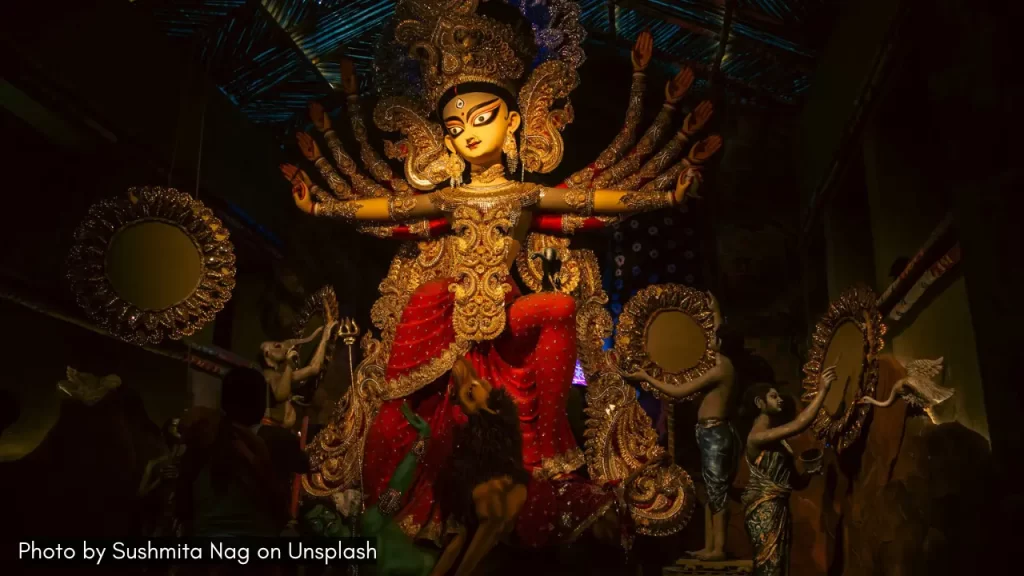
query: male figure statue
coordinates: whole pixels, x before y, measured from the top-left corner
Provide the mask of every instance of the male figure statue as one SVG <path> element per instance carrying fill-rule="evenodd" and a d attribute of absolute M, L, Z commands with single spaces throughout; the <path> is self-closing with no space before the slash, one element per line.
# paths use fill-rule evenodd
<path fill-rule="evenodd" d="M 653 378 L 645 371 L 625 375 L 628 379 L 646 381 L 658 390 L 678 401 L 699 392 L 704 393 L 699 405 L 696 438 L 701 453 L 702 471 L 708 498 L 705 510 L 705 548 L 689 554 L 701 560 L 711 561 L 724 560 L 727 522 L 727 491 L 734 477 L 740 448 L 739 438 L 729 419 L 730 398 L 735 382 L 735 369 L 729 356 L 742 351 L 743 341 L 723 324 L 717 301 L 708 293 L 712 304 L 716 341 L 710 346 L 716 352 L 716 364 L 702 376 L 681 384 L 670 384 Z"/>

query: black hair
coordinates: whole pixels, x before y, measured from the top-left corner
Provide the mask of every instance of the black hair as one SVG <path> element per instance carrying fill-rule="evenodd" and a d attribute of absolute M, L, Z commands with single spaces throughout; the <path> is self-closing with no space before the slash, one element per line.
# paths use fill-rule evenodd
<path fill-rule="evenodd" d="M 756 403 L 758 399 L 765 401 L 768 394 L 772 389 L 777 389 L 775 383 L 764 382 L 760 382 L 750 386 L 743 392 L 740 406 L 737 415 L 738 431 L 742 440 L 745 443 L 756 419 L 761 414 L 761 410 Z"/>
<path fill-rule="evenodd" d="M 266 405 L 267 384 L 261 372 L 251 368 L 234 368 L 222 379 L 221 400 L 221 407 L 231 422 L 244 426 L 253 426 L 260 423 L 265 413 Z"/>
<path fill-rule="evenodd" d="M 442 506 L 466 527 L 475 525 L 476 518 L 472 495 L 473 489 L 480 484 L 499 477 L 508 476 L 517 484 L 528 484 L 530 477 L 522 462 L 522 439 L 517 408 L 513 399 L 504 389 L 493 388 L 488 396 L 487 403 L 492 413 L 482 410 L 468 416 L 468 423 L 455 431 L 451 465 L 447 467 L 443 484 Z"/>

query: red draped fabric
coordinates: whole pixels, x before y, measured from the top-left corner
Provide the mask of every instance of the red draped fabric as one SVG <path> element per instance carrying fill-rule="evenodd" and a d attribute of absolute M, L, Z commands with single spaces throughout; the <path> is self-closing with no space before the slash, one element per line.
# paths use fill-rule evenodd
<path fill-rule="evenodd" d="M 498 340 L 475 345 L 467 356 L 482 378 L 507 390 L 517 403 L 523 437 L 524 464 L 531 473 L 543 469 L 556 472 L 564 471 L 551 465 L 579 452 L 568 421 L 566 407 L 576 360 L 575 302 L 572 297 L 554 292 L 520 296 L 514 285 L 507 298 L 507 328 Z M 451 398 L 450 372 L 445 374 L 408 397 L 385 402 L 368 434 L 364 457 L 363 480 L 368 505 L 375 504 L 386 489 L 391 474 L 416 439 L 416 433 L 400 412 L 401 403 L 406 402 L 431 425 L 432 436 L 412 486 L 405 492 L 402 510 L 395 519 L 406 532 L 432 539 L 440 538 L 444 519 L 434 496 L 434 483 L 451 454 L 454 427 L 465 418 Z M 448 279 L 426 283 L 411 296 L 395 334 L 387 370 L 388 381 L 404 376 L 441 356 L 456 340 L 451 320 L 454 302 Z M 613 496 L 576 479 L 558 493 L 555 487 L 566 482 L 534 481 L 530 487 L 532 505 L 527 503 L 528 518 L 520 523 L 530 533 L 520 539 L 529 545 L 543 545 L 553 538 L 570 535 L 599 508 L 605 508 Z M 549 505 L 554 493 L 576 498 L 572 510 Z M 568 511 L 572 529 L 547 530 L 547 525 L 559 526 Z"/>

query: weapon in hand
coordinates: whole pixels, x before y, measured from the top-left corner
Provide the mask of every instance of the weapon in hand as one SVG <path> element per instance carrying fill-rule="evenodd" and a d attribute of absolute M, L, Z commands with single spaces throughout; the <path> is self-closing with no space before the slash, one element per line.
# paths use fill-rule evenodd
<path fill-rule="evenodd" d="M 540 258 L 543 272 L 542 285 L 542 291 L 554 291 L 560 289 L 560 285 L 559 276 L 562 264 L 557 251 L 553 248 L 548 247 L 541 252 L 536 252 L 530 255 L 532 259 Z"/>
<path fill-rule="evenodd" d="M 350 318 L 344 318 L 339 326 L 337 334 L 342 338 L 343 343 L 347 346 L 350 371 L 350 384 L 355 384 L 354 370 L 353 347 L 360 332 L 360 328 L 354 319 Z"/>

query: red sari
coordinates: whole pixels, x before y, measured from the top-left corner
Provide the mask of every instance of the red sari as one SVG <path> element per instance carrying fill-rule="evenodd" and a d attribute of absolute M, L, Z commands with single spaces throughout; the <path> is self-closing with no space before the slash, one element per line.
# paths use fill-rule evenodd
<path fill-rule="evenodd" d="M 568 474 L 583 465 L 583 456 L 572 434 L 567 415 L 567 402 L 576 362 L 575 299 L 561 293 L 545 293 L 520 296 L 514 285 L 506 300 L 507 324 L 504 333 L 495 341 L 476 344 L 467 355 L 481 377 L 509 392 L 517 404 L 523 438 L 523 463 L 535 478 L 529 485 L 529 497 L 515 529 L 520 542 L 529 546 L 541 546 L 570 540 L 583 531 L 614 502 L 614 495 Z M 395 519 L 407 534 L 440 542 L 445 520 L 434 496 L 434 483 L 451 454 L 454 427 L 466 419 L 451 398 L 450 364 L 439 378 L 408 397 L 384 402 L 368 434 L 364 451 L 363 482 L 368 506 L 376 503 L 387 488 L 390 476 L 416 439 L 416 433 L 399 410 L 403 402 L 409 402 L 414 411 L 431 425 L 432 437 L 413 484 L 404 496 L 403 506 Z M 443 355 L 456 340 L 451 320 L 455 297 L 449 290 L 452 281 L 445 279 L 424 284 L 411 296 L 395 334 L 387 369 L 389 382 L 420 368 Z"/>

